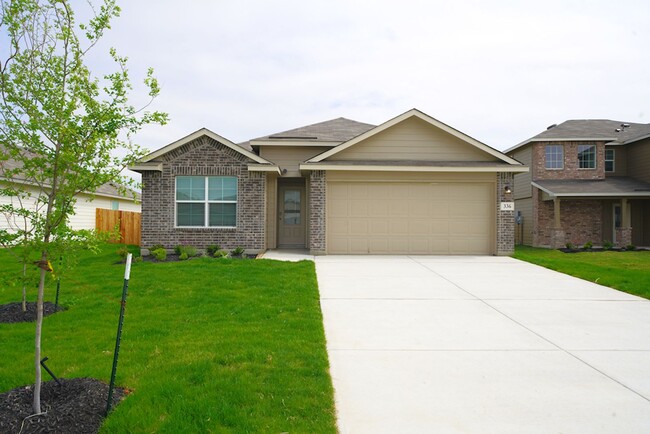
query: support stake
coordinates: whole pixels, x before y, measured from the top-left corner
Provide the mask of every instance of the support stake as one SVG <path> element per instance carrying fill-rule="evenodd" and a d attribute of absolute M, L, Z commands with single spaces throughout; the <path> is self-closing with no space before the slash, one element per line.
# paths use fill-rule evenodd
<path fill-rule="evenodd" d="M 107 402 L 106 413 L 107 417 L 111 409 L 112 399 L 113 393 L 118 362 L 119 352 L 122 332 L 127 294 L 128 296 L 128 284 L 130 277 L 130 273 L 132 257 L 132 253 L 128 253 L 126 263 L 123 288 L 121 301 L 121 305 L 115 346 L 113 362 Z"/>
<path fill-rule="evenodd" d="M 45 364 L 45 362 L 49 359 L 48 357 L 44 357 L 40 362 L 41 365 L 56 382 L 60 387 L 61 385 L 61 384 L 59 380 L 53 373 Z"/>

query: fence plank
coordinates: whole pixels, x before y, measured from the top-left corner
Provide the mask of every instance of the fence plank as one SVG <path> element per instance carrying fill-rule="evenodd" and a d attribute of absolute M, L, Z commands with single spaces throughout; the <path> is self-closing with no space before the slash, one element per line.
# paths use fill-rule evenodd
<path fill-rule="evenodd" d="M 115 237 L 109 242 L 140 245 L 141 237 L 141 213 L 137 212 L 102 209 L 96 208 L 96 230 L 103 232 L 109 232 L 114 231 L 117 227 L 119 234 L 119 238 Z"/>

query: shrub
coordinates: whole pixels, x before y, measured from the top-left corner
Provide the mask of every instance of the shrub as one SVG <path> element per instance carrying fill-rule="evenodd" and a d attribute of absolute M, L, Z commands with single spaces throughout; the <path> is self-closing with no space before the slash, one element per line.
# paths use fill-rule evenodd
<path fill-rule="evenodd" d="M 189 257 L 187 252 L 183 252 L 179 255 L 179 259 L 181 260 L 185 260 L 189 259 Z"/>
<path fill-rule="evenodd" d="M 206 249 L 207 254 L 210 256 L 215 256 L 215 253 L 220 250 L 222 250 L 221 246 L 217 244 L 213 245 L 209 245 Z"/>
<path fill-rule="evenodd" d="M 117 255 L 120 256 L 121 259 L 124 260 L 127 258 L 129 252 L 127 247 L 126 246 L 122 246 L 116 250 Z"/>
<path fill-rule="evenodd" d="M 163 248 L 157 248 L 159 249 L 152 250 L 151 253 L 157 261 L 165 261 L 167 256 L 167 251 Z"/>
<path fill-rule="evenodd" d="M 137 256 L 133 258 L 133 262 L 137 263 L 142 262 L 143 262 L 143 257 L 141 256 Z"/>
<path fill-rule="evenodd" d="M 151 246 L 149 250 L 151 251 L 149 252 L 153 252 L 154 250 L 165 249 L 165 247 L 161 244 L 155 244 Z"/>
<path fill-rule="evenodd" d="M 186 258 L 197 256 L 197 252 L 198 253 L 196 248 L 190 245 L 177 245 L 174 249 L 175 253 L 180 256 L 184 254 L 186 255 Z"/>
<path fill-rule="evenodd" d="M 613 247 L 614 246 L 612 242 L 605 240 L 603 243 L 603 249 L 606 250 L 611 250 Z"/>
<path fill-rule="evenodd" d="M 565 245 L 566 248 L 570 250 L 573 250 L 573 246 L 572 243 L 568 242 Z"/>
<path fill-rule="evenodd" d="M 591 241 L 587 241 L 583 246 L 583 249 L 586 250 L 591 249 L 593 247 L 593 243 Z"/>
<path fill-rule="evenodd" d="M 215 251 L 212 256 L 213 256 L 216 258 L 227 258 L 228 256 L 228 251 L 222 249 L 218 249 L 220 250 Z"/>
<path fill-rule="evenodd" d="M 238 246 L 230 252 L 231 254 L 231 256 L 242 256 L 245 250 L 245 249 L 240 246 Z"/>
<path fill-rule="evenodd" d="M 626 250 L 632 251 L 636 249 L 636 246 L 632 244 L 630 244 L 625 247 Z"/>

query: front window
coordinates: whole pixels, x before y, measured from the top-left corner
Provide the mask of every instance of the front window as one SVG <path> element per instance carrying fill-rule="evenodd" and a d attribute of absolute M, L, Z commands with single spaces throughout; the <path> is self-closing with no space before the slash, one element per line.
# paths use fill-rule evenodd
<path fill-rule="evenodd" d="M 237 177 L 229 177 L 177 176 L 176 181 L 176 226 L 183 227 L 236 227 L 237 194 L 238 190 Z"/>
<path fill-rule="evenodd" d="M 605 152 L 605 172 L 614 172 L 615 170 L 615 150 L 613 149 L 606 149 Z"/>
<path fill-rule="evenodd" d="M 578 159 L 579 165 L 577 166 L 581 169 L 596 169 L 596 145 L 578 145 Z"/>
<path fill-rule="evenodd" d="M 545 169 L 563 169 L 564 157 L 563 153 L 564 149 L 563 145 L 546 145 L 545 152 Z"/>

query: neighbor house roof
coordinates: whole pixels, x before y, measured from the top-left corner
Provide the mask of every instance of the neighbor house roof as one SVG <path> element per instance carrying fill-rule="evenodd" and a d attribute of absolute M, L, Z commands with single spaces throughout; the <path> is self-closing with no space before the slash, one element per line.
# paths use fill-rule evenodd
<path fill-rule="evenodd" d="M 121 199 L 134 199 L 138 201 L 141 199 L 140 193 L 123 186 L 121 186 L 117 183 L 109 182 L 98 187 L 94 193 L 85 193 Z M 30 185 L 30 183 L 22 179 L 9 178 L 5 177 L 5 171 L 11 171 L 16 169 L 22 167 L 22 163 L 10 158 L 0 162 L 0 179 L 20 183 L 26 185 Z M 27 156 L 34 155 L 31 151 L 25 149 L 24 151 Z"/>
<path fill-rule="evenodd" d="M 262 145 L 271 145 L 275 143 L 284 145 L 295 142 L 300 144 L 311 143 L 318 145 L 325 145 L 329 144 L 334 145 L 347 141 L 375 127 L 374 125 L 363 123 L 341 117 L 339 118 L 317 123 L 281 132 L 257 138 L 250 141 L 251 146 Z"/>
<path fill-rule="evenodd" d="M 533 186 L 549 194 L 551 198 L 560 197 L 618 197 L 622 196 L 631 197 L 650 197 L 650 184 L 627 177 L 609 177 L 599 180 L 539 180 L 531 182 Z"/>
<path fill-rule="evenodd" d="M 506 152 L 511 152 L 531 142 L 546 141 L 586 141 L 588 140 L 614 142 L 614 144 L 623 144 L 633 142 L 650 136 L 650 124 L 643 124 L 612 120 L 568 120 L 558 125 L 553 125 L 549 127 L 544 131 L 505 151 Z"/>

